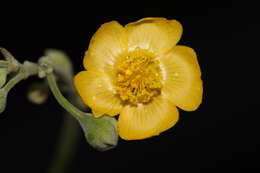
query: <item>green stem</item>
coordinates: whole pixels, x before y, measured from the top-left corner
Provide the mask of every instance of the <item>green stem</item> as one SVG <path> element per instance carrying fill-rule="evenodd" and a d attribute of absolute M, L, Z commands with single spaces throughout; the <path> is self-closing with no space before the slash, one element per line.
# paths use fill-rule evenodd
<path fill-rule="evenodd" d="M 69 166 L 71 159 L 75 153 L 76 146 L 79 133 L 78 132 L 78 124 L 71 116 L 65 115 L 64 120 L 60 133 L 59 141 L 57 145 L 58 147 L 49 170 L 48 173 L 62 173 L 66 172 L 67 168 L 69 168 Z M 55 77 L 53 73 L 49 73 L 51 74 L 47 74 L 47 80 L 50 88 L 54 96 L 58 102 L 67 112 L 71 114 L 74 118 L 79 119 L 88 117 L 88 115 L 78 109 L 74 106 L 63 96 L 58 87 L 57 84 Z M 71 94 L 70 91 L 68 94 L 72 95 Z"/>
<path fill-rule="evenodd" d="M 0 60 L 0 67 L 3 68 L 8 68 L 9 64 L 9 62 L 8 61 Z"/>
<path fill-rule="evenodd" d="M 4 111 L 7 94 L 16 84 L 30 76 L 37 75 L 41 78 L 41 72 L 43 72 L 42 77 L 46 77 L 45 75 L 47 74 L 47 79 L 51 90 L 55 97 L 59 103 L 64 109 L 69 112 L 64 114 L 70 113 L 74 118 L 79 119 L 88 119 L 90 116 L 83 112 L 78 109 L 68 102 L 68 101 L 61 93 L 57 85 L 54 74 L 52 72 L 52 64 L 46 59 L 42 58 L 42 62 L 39 61 L 39 65 L 28 61 L 26 61 L 21 65 L 12 55 L 12 54 L 5 49 L 0 47 L 0 54 L 1 52 L 7 61 L 0 60 L 0 68 L 7 68 L 8 73 L 16 73 L 16 75 L 11 79 L 8 82 L 4 87 L 0 89 L 0 112 Z M 60 133 L 57 150 L 54 156 L 52 164 L 50 168 L 49 173 L 64 173 L 69 166 L 70 159 L 74 156 L 78 137 L 80 133 L 78 133 L 79 126 L 77 122 L 71 116 L 65 115 L 62 127 Z M 73 95 L 73 90 L 67 92 L 71 95 Z M 60 63 L 61 67 L 64 63 Z M 68 85 L 71 85 L 69 80 Z M 73 97 L 75 101 L 75 97 L 73 96 Z"/>
<path fill-rule="evenodd" d="M 24 63 L 20 65 L 19 71 L 17 75 L 15 77 L 8 81 L 8 82 L 3 88 L 7 93 L 18 83 L 22 80 L 23 80 L 29 77 L 30 76 L 39 74 L 38 73 L 38 65 L 34 63 L 27 61 L 24 62 Z"/>
<path fill-rule="evenodd" d="M 23 73 L 24 72 L 19 72 L 15 77 L 8 81 L 8 82 L 3 88 L 7 93 L 18 83 L 22 80 L 26 78 L 25 77 Z"/>
<path fill-rule="evenodd" d="M 83 117 L 87 116 L 87 114 L 81 111 L 70 103 L 61 93 L 57 85 L 55 77 L 53 73 L 51 73 L 47 75 L 47 80 L 49 84 L 51 90 L 54 96 L 60 105 L 72 115 L 75 117 L 73 118 L 79 119 Z"/>
<path fill-rule="evenodd" d="M 64 115 L 64 118 L 62 127 L 60 130 L 60 134 L 57 145 L 58 146 L 53 159 L 52 160 L 50 168 L 48 173 L 65 173 L 67 169 L 71 166 L 70 165 L 71 158 L 73 158 L 75 154 L 75 151 L 78 140 L 79 133 L 78 132 L 79 127 L 77 121 L 72 117 L 68 115 Z"/>

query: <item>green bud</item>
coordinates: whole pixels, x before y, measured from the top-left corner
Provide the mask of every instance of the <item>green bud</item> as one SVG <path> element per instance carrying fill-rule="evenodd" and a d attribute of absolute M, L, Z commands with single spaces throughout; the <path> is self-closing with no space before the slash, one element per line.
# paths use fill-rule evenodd
<path fill-rule="evenodd" d="M 65 81 L 71 81 L 73 77 L 73 71 L 72 64 L 69 57 L 62 51 L 54 49 L 47 49 L 45 52 L 45 56 L 49 57 L 52 63 L 52 65 L 55 70 L 55 72 L 59 74 L 59 76 L 65 79 Z"/>
<path fill-rule="evenodd" d="M 8 73 L 7 68 L 0 68 L 0 89 L 6 82 L 6 78 Z"/>
<path fill-rule="evenodd" d="M 5 110 L 7 97 L 7 92 L 5 90 L 1 89 L 0 90 L 0 114 Z"/>
<path fill-rule="evenodd" d="M 104 116 L 100 118 L 94 118 L 90 113 L 90 116 L 87 116 L 83 118 L 79 119 L 80 124 L 84 132 L 86 138 L 89 144 L 96 149 L 101 151 L 105 151 L 114 148 L 117 144 L 118 140 L 117 123 L 116 119 L 112 117 L 106 116 Z"/>
<path fill-rule="evenodd" d="M 52 63 L 49 57 L 45 56 L 41 57 L 38 61 L 39 66 L 38 69 L 38 76 L 39 78 L 43 78 L 47 76 L 45 75 L 52 73 L 53 71 Z"/>

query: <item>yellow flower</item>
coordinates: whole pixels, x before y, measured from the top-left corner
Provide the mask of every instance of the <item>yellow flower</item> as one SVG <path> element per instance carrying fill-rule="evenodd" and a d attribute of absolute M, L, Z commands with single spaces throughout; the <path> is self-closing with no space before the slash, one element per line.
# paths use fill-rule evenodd
<path fill-rule="evenodd" d="M 176 45 L 180 39 L 182 34 L 182 26 L 177 20 L 168 20 L 164 18 L 145 18 L 136 22 L 130 23 L 123 27 L 118 22 L 114 21 L 103 24 L 94 35 L 90 43 L 84 58 L 84 66 L 86 70 L 81 72 L 76 75 L 74 80 L 75 86 L 84 103 L 90 107 L 95 117 L 99 117 L 105 114 L 112 116 L 120 114 L 118 121 L 118 128 L 120 137 L 127 140 L 144 139 L 158 134 L 170 128 L 175 125 L 179 118 L 177 107 L 187 111 L 192 111 L 198 108 L 202 100 L 202 92 L 203 92 L 200 68 L 197 59 L 196 54 L 192 48 Z"/>

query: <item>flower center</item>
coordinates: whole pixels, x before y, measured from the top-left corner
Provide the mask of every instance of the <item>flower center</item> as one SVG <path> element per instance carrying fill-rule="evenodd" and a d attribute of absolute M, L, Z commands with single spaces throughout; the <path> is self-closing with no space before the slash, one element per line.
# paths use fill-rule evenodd
<path fill-rule="evenodd" d="M 162 79 L 161 71 L 159 65 L 159 61 L 155 59 L 155 56 L 148 52 L 143 50 L 135 50 L 135 51 L 128 53 L 124 60 L 119 63 L 117 69 L 116 90 L 120 97 L 122 101 L 136 105 L 136 104 L 141 103 L 146 103 L 150 101 L 153 97 L 159 95 L 162 87 L 161 81 Z"/>

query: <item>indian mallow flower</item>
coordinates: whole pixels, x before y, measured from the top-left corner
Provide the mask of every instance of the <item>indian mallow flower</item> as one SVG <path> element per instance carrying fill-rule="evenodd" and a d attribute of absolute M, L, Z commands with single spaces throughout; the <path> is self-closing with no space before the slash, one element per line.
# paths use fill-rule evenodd
<path fill-rule="evenodd" d="M 133 140 L 142 139 L 157 135 L 175 125 L 179 118 L 177 107 L 186 111 L 191 111 L 196 110 L 202 101 L 202 94 L 203 90 L 200 69 L 195 51 L 191 48 L 184 46 L 176 45 L 180 39 L 182 34 L 182 26 L 177 20 L 168 20 L 164 18 L 144 18 L 140 20 L 123 26 L 117 22 L 113 21 L 103 24 L 97 31 L 92 38 L 83 60 L 85 71 L 80 72 L 75 76 L 74 81 L 75 86 L 84 103 L 91 108 L 94 116 L 98 118 L 105 114 L 112 116 L 119 115 L 118 122 L 118 128 L 119 136 L 126 140 Z"/>

